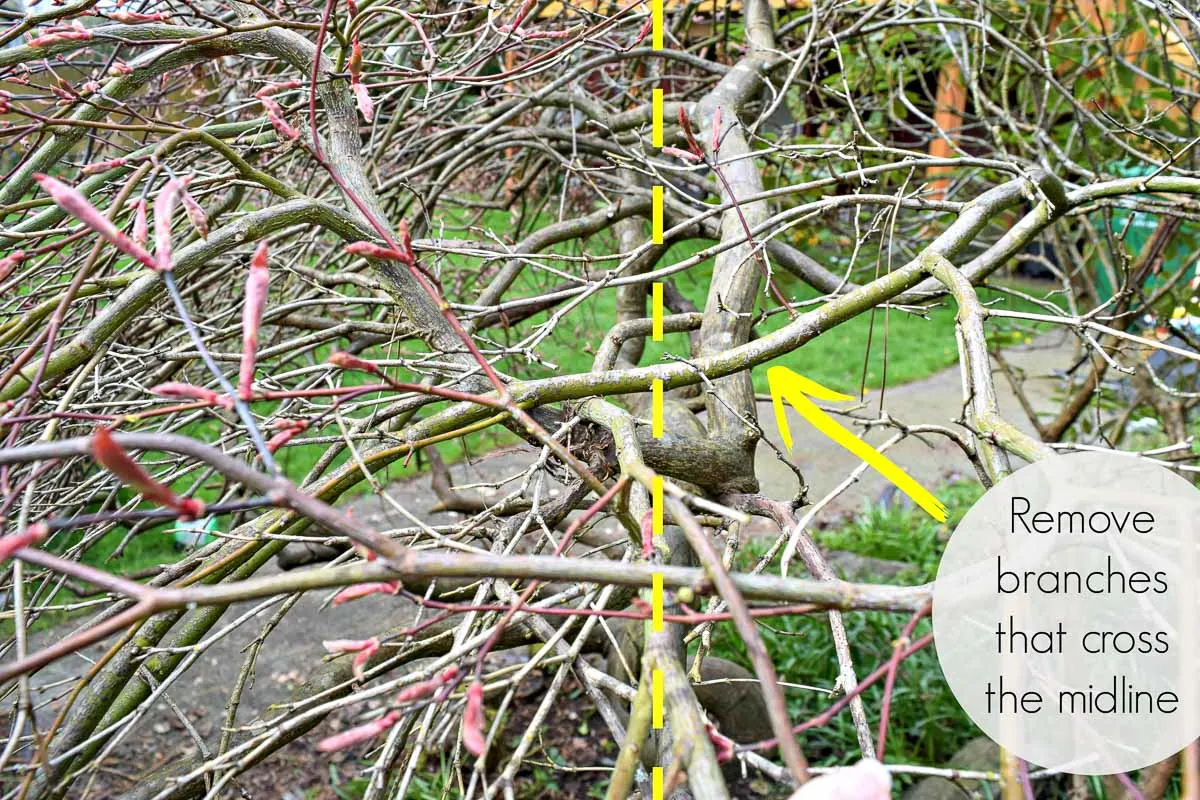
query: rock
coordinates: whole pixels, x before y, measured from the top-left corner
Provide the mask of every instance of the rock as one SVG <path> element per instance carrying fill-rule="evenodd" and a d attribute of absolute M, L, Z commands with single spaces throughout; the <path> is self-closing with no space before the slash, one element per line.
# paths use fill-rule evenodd
<path fill-rule="evenodd" d="M 845 580 L 860 582 L 883 582 L 893 580 L 903 572 L 913 569 L 914 565 L 904 562 L 870 557 L 847 551 L 834 550 L 826 553 L 826 558 L 830 566 L 838 576 Z"/>
<path fill-rule="evenodd" d="M 718 657 L 708 656 L 703 660 L 701 668 L 702 684 L 693 684 L 693 689 L 699 701 L 712 717 L 721 733 L 739 743 L 748 743 L 773 738 L 773 733 L 759 683 L 753 673 L 739 665 Z"/>
<path fill-rule="evenodd" d="M 773 734 L 759 684 L 753 672 L 735 663 L 709 655 L 702 662 L 701 683 L 692 685 L 694 693 L 722 734 L 741 744 L 771 738 Z M 636 672 L 640 669 L 641 653 L 645 624 L 642 620 L 615 619 L 608 623 L 617 644 L 607 654 L 606 671 L 620 680 L 630 680 L 626 667 Z M 622 721 L 627 719 L 627 702 L 613 697 Z M 647 747 L 643 754 L 648 765 L 653 763 L 653 747 Z M 731 768 L 728 775 L 733 778 L 736 760 L 725 765 Z M 684 668 L 691 668 L 690 659 Z"/>
<path fill-rule="evenodd" d="M 954 781 L 939 777 L 928 777 L 917 783 L 904 794 L 904 800 L 970 800 L 992 796 L 988 794 L 980 781 L 970 780 Z M 947 766 L 951 768 L 966 770 L 999 771 L 1000 748 L 996 743 L 984 736 L 971 741 L 957 752 Z"/>

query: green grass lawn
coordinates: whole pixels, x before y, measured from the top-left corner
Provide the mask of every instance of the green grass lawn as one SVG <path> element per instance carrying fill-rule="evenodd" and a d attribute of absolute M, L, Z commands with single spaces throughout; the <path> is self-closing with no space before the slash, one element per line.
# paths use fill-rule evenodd
<path fill-rule="evenodd" d="M 952 300 L 944 300 L 917 313 L 893 309 L 860 315 L 819 336 L 791 354 L 759 366 L 752 373 L 757 392 L 767 393 L 766 368 L 774 364 L 783 364 L 832 389 L 855 395 L 864 379 L 867 388 L 901 384 L 921 379 L 958 362 L 954 326 L 956 308 Z M 615 290 L 605 289 L 590 298 L 562 322 L 538 351 L 554 368 L 525 363 L 510 365 L 517 372 L 534 376 L 589 371 L 595 352 L 582 344 L 595 346 L 616 318 Z M 674 279 L 677 289 L 699 308 L 704 309 L 712 265 L 705 261 Z M 653 364 L 667 355 L 688 356 L 686 334 L 667 334 L 662 342 L 647 341 L 642 364 Z M 819 293 L 787 274 L 777 273 L 774 278 L 793 303 L 800 304 L 818 297 Z M 979 295 L 985 303 L 1012 310 L 1041 311 L 1045 309 L 1002 292 L 983 289 Z M 1017 326 L 1012 321 L 995 319 L 988 323 L 989 332 L 1007 342 L 1020 341 L 1031 325 Z M 664 262 L 681 261 L 703 248 L 703 243 L 687 242 L 671 247 Z M 789 320 L 786 313 L 773 313 L 755 327 L 758 336 L 785 327 Z M 531 293 L 537 278 L 528 278 L 519 294 Z M 549 313 L 540 314 L 531 321 L 535 325 L 549 319 Z M 807 304 L 801 311 L 815 307 Z"/>

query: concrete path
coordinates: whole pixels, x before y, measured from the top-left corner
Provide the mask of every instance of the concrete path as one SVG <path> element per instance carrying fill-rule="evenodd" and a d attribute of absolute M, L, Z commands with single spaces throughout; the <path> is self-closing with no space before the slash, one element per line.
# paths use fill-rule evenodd
<path fill-rule="evenodd" d="M 887 389 L 883 395 L 883 408 L 893 419 L 905 424 L 934 424 L 963 429 L 954 423 L 961 418 L 963 405 L 962 381 L 958 366 L 937 373 L 925 379 Z M 1071 366 L 1075 351 L 1074 338 L 1065 334 L 1048 334 L 1027 345 L 1005 351 L 1005 361 L 1025 379 L 1023 390 L 1032 407 L 1041 414 L 1053 413 L 1056 409 L 1055 393 L 1061 390 L 1062 381 L 1055 373 Z M 816 502 L 841 483 L 860 463 L 858 459 L 823 435 L 791 411 L 790 426 L 795 443 L 792 457 L 809 485 L 809 502 Z M 959 447 L 943 435 L 935 434 L 908 438 L 888 450 L 887 455 L 929 490 L 957 475 L 973 475 L 973 469 Z M 764 493 L 777 499 L 794 496 L 798 485 L 797 478 L 768 445 L 760 444 L 757 456 L 757 471 Z M 891 485 L 871 468 L 857 482 L 828 506 L 826 518 L 858 512 L 866 504 L 877 502 Z M 1006 419 L 1031 434 L 1034 430 L 1004 374 L 994 365 L 993 377 L 1001 413 Z M 771 403 L 760 403 L 759 421 L 768 439 L 782 446 Z M 866 406 L 856 414 L 866 420 L 879 417 L 879 391 L 868 392 Z M 893 436 L 896 430 L 877 427 L 863 437 L 876 447 Z M 844 416 L 838 420 L 862 435 Z"/>

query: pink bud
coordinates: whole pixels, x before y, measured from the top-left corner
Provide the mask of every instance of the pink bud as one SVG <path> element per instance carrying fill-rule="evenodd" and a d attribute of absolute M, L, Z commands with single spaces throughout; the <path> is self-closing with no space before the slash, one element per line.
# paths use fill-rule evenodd
<path fill-rule="evenodd" d="M 263 96 L 259 98 L 267 114 L 268 120 L 283 139 L 293 141 L 299 138 L 301 132 L 293 127 L 284 119 L 282 107 L 268 96 Z"/>
<path fill-rule="evenodd" d="M 395 703 L 404 704 L 426 697 L 455 680 L 458 676 L 459 672 L 457 665 L 451 665 L 435 678 L 417 683 L 407 687 L 398 694 Z"/>
<path fill-rule="evenodd" d="M 263 241 L 258 246 L 252 258 L 251 265 L 251 269 L 256 268 L 267 269 L 268 265 L 268 256 L 269 254 L 267 242 Z"/>
<path fill-rule="evenodd" d="M 402 715 L 396 711 L 391 711 L 379 719 L 321 740 L 317 746 L 318 750 L 325 752 L 331 752 L 344 749 L 359 743 L 373 739 L 389 729 L 397 723 Z"/>
<path fill-rule="evenodd" d="M 721 109 L 719 106 L 714 110 L 712 131 L 711 150 L 715 157 L 719 149 L 721 137 L 721 126 L 722 116 Z"/>
<path fill-rule="evenodd" d="M 510 25 L 510 30 L 514 30 L 519 28 L 525 19 L 532 11 L 537 4 L 537 0 L 525 0 L 522 4 Z"/>
<path fill-rule="evenodd" d="M 359 544 L 355 544 L 354 547 L 355 552 L 366 561 L 371 562 L 376 561 L 378 557 L 375 552 Z M 353 508 L 347 508 L 346 513 L 349 517 L 352 515 Z"/>
<path fill-rule="evenodd" d="M 333 599 L 332 604 L 337 605 L 367 596 L 380 593 L 394 595 L 399 593 L 401 586 L 399 581 L 390 581 L 388 582 L 373 582 L 354 585 L 340 591 Z"/>
<path fill-rule="evenodd" d="M 297 140 L 301 136 L 300 131 L 285 120 L 279 112 L 268 109 L 267 113 L 268 119 L 276 131 L 284 140 L 293 141 Z"/>
<path fill-rule="evenodd" d="M 476 678 L 467 691 L 467 700 L 463 718 L 463 724 L 462 741 L 467 750 L 477 758 L 482 756 L 486 747 L 486 742 L 483 732 L 484 715 L 483 708 L 484 684 Z"/>
<path fill-rule="evenodd" d="M 116 76 L 130 75 L 134 71 L 133 68 L 123 61 L 117 60 L 109 69 L 109 74 Z"/>
<path fill-rule="evenodd" d="M 149 14 L 127 11 L 110 12 L 106 16 L 111 19 L 124 24 L 132 24 L 163 21 L 167 19 L 168 15 L 164 13 L 153 13 Z"/>
<path fill-rule="evenodd" d="M 685 140 L 688 144 L 689 149 L 698 156 L 702 156 L 702 151 L 695 137 L 688 114 L 685 107 L 681 105 L 678 110 L 677 118 Z"/>
<path fill-rule="evenodd" d="M 269 275 L 267 267 L 268 245 L 266 241 L 261 241 L 258 246 L 252 259 L 246 285 L 243 312 L 243 348 L 238 387 L 238 394 L 243 400 L 251 397 L 258 341 L 258 333 L 267 298 Z"/>
<path fill-rule="evenodd" d="M 304 84 L 300 81 L 296 80 L 281 82 L 270 82 L 265 85 L 255 93 L 255 97 L 261 100 L 262 98 L 269 97 L 280 92 L 299 88 Z"/>
<path fill-rule="evenodd" d="M 183 518 L 194 518 L 204 515 L 204 502 L 194 498 L 180 498 L 168 487 L 153 478 L 115 441 L 107 428 L 97 427 L 92 438 L 92 454 L 94 459 L 123 483 L 135 489 L 147 500 L 174 510 Z"/>
<path fill-rule="evenodd" d="M 281 448 L 288 443 L 301 432 L 293 428 L 275 434 L 268 440 L 266 444 L 268 452 L 274 454 Z"/>
<path fill-rule="evenodd" d="M 635 47 L 641 43 L 650 33 L 653 27 L 653 16 L 649 16 L 635 38 L 629 47 Z"/>
<path fill-rule="evenodd" d="M 644 559 L 650 559 L 653 554 L 654 549 L 653 540 L 653 510 L 648 510 L 643 516 L 640 526 L 642 545 L 642 554 Z"/>
<path fill-rule="evenodd" d="M 172 238 L 172 218 L 176 202 L 180 194 L 185 190 L 188 180 L 173 178 L 168 180 L 156 199 L 154 208 L 155 216 L 155 249 L 156 269 L 165 271 L 173 269 Z"/>
<path fill-rule="evenodd" d="M 701 161 L 701 157 L 689 151 L 685 151 L 671 146 L 667 146 L 662 148 L 661 152 L 666 155 L 682 159 L 691 162 L 697 162 Z"/>
<path fill-rule="evenodd" d="M 145 247 L 148 242 L 147 206 L 144 198 L 138 198 L 135 204 L 135 215 L 133 229 L 132 233 L 133 239 L 138 245 Z"/>
<path fill-rule="evenodd" d="M 0 281 L 6 279 L 13 270 L 25 259 L 26 255 L 23 250 L 18 249 L 2 259 L 0 259 Z"/>
<path fill-rule="evenodd" d="M 177 382 L 167 382 L 152 387 L 150 391 L 155 394 L 163 397 L 198 400 L 226 408 L 232 408 L 233 402 L 228 396 L 203 387 Z"/>
<path fill-rule="evenodd" d="M 372 99 L 366 86 L 361 81 L 352 81 L 351 85 L 351 89 L 355 97 L 358 108 L 366 123 L 372 123 L 374 116 L 374 108 Z"/>
<path fill-rule="evenodd" d="M 731 739 L 721 734 L 712 723 L 706 723 L 706 730 L 711 741 L 714 747 L 714 751 L 718 762 L 723 763 L 733 759 L 735 752 L 735 744 Z"/>
<path fill-rule="evenodd" d="M 144 248 L 138 245 L 122 232 L 84 197 L 79 191 L 49 176 L 39 173 L 33 176 L 41 187 L 59 207 L 82 222 L 119 250 L 152 269 L 156 268 L 156 262 Z"/>
<path fill-rule="evenodd" d="M 410 231 L 406 220 L 401 219 L 398 228 L 399 250 L 403 255 L 407 263 L 411 264 L 415 263 L 415 259 Z"/>
<path fill-rule="evenodd" d="M 333 654 L 340 654 L 352 652 L 357 653 L 352 663 L 352 668 L 355 679 L 361 683 L 364 679 L 364 669 L 371 656 L 378 652 L 381 644 L 377 636 L 370 639 L 362 640 L 334 640 L 324 641 L 323 645 L 327 651 Z"/>
<path fill-rule="evenodd" d="M 106 171 L 115 168 L 124 166 L 129 162 L 124 158 L 117 158 L 109 160 L 90 164 L 84 166 L 81 171 L 83 175 L 90 175 Z"/>
<path fill-rule="evenodd" d="M 356 34 L 352 42 L 351 54 L 348 63 L 348 71 L 351 77 L 352 82 L 356 82 L 361 78 L 363 61 L 363 56 L 361 44 L 359 39 Z"/>
<path fill-rule="evenodd" d="M 374 374 L 379 374 L 380 370 L 377 365 L 369 361 L 364 360 L 344 352 L 339 351 L 330 355 L 328 362 L 343 369 L 349 369 L 363 371 Z"/>
<path fill-rule="evenodd" d="M 269 452 L 273 453 L 289 442 L 298 435 L 308 429 L 308 422 L 303 420 L 276 420 L 275 427 L 279 432 L 272 436 L 267 443 L 267 448 Z"/>
<path fill-rule="evenodd" d="M 395 700 L 396 704 L 407 704 L 431 695 L 440 687 L 440 683 L 435 680 L 426 680 L 407 687 L 398 694 Z"/>
<path fill-rule="evenodd" d="M 207 214 L 196 200 L 184 189 L 179 195 L 189 220 L 202 238 L 206 240 L 209 232 Z"/>
<path fill-rule="evenodd" d="M 382 247 L 366 241 L 359 241 L 348 244 L 345 248 L 346 252 L 366 258 L 372 258 L 382 260 L 391 260 L 408 262 L 409 258 L 406 254 L 398 250 Z"/>
<path fill-rule="evenodd" d="M 11 535 L 0 537 L 0 562 L 8 559 L 19 550 L 31 546 L 44 539 L 48 535 L 49 530 L 45 523 L 37 523 Z"/>
<path fill-rule="evenodd" d="M 93 39 L 92 33 L 85 29 L 83 30 L 68 30 L 49 33 L 30 39 L 26 44 L 32 48 L 37 48 L 61 43 L 71 41 L 85 41 Z"/>

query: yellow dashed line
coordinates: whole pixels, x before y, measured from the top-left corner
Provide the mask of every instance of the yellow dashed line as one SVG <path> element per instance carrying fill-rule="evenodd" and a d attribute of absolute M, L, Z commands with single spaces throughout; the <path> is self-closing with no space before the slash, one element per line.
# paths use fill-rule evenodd
<path fill-rule="evenodd" d="M 664 109 L 663 90 L 659 88 L 652 89 L 652 106 L 653 110 L 652 125 L 652 145 L 657 148 L 662 148 L 664 145 Z"/>
<path fill-rule="evenodd" d="M 664 520 L 663 483 L 661 476 L 655 475 L 651 480 L 652 536 L 662 537 Z M 664 186 L 655 184 L 652 188 L 652 244 L 661 245 L 664 240 Z M 652 145 L 656 148 L 664 147 L 664 93 L 661 87 L 652 90 Z M 664 680 L 662 671 L 655 668 L 652 672 L 652 724 L 656 730 L 664 727 Z M 652 632 L 661 633 L 664 627 L 664 594 L 662 573 L 657 572 L 652 575 Z M 664 436 L 663 381 L 657 379 L 652 382 L 652 434 L 656 439 Z M 652 286 L 652 339 L 657 342 L 663 340 L 663 284 L 655 282 Z M 657 50 L 665 49 L 663 0 L 651 0 L 652 26 L 652 47 Z M 662 767 L 654 767 L 652 771 L 652 800 L 664 800 L 664 771 Z"/>
<path fill-rule="evenodd" d="M 662 671 L 655 668 L 652 672 L 652 724 L 654 729 L 663 729 L 664 721 L 664 680 Z"/>
<path fill-rule="evenodd" d="M 663 532 L 663 481 L 661 476 L 655 475 L 652 479 L 651 487 L 653 516 L 652 514 L 652 535 L 656 537 L 662 536 Z"/>
<path fill-rule="evenodd" d="M 663 403 L 663 382 L 660 378 L 652 381 L 652 436 L 656 439 L 662 438 L 664 434 Z"/>
<path fill-rule="evenodd" d="M 663 631 L 663 577 L 662 573 L 654 573 L 652 576 L 652 630 L 657 633 Z"/>
<path fill-rule="evenodd" d="M 652 242 L 655 244 L 663 244 L 663 215 L 664 189 L 662 185 L 656 185 L 652 187 Z"/>
<path fill-rule="evenodd" d="M 664 312 L 663 308 L 664 304 L 663 299 L 663 285 L 660 281 L 652 284 L 652 340 L 657 342 L 663 340 L 663 316 Z"/>

